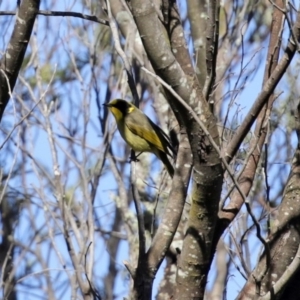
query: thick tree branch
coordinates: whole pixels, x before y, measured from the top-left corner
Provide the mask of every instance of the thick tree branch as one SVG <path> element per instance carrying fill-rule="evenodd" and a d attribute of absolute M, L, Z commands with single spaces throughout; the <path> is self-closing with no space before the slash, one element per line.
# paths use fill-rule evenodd
<path fill-rule="evenodd" d="M 187 190 L 187 184 L 190 174 L 192 161 L 190 151 L 187 134 L 182 130 L 177 157 L 176 165 L 182 165 L 189 171 L 187 172 L 175 171 L 175 175 L 172 182 L 172 187 L 165 210 L 163 217 L 149 249 L 147 253 L 139 263 L 136 276 L 135 285 L 135 289 L 137 296 L 145 298 L 137 298 L 140 299 L 151 299 L 152 287 L 152 282 L 169 248 L 177 229 L 182 213 L 184 207 Z"/>
<path fill-rule="evenodd" d="M 204 293 L 205 281 L 209 268 L 207 257 L 210 253 L 211 241 L 214 229 L 222 183 L 222 168 L 219 155 L 210 142 L 208 137 L 203 131 L 185 107 L 174 97 L 169 97 L 168 101 L 181 127 L 187 132 L 193 156 L 194 173 L 193 180 L 192 204 L 180 262 L 179 268 L 177 273 L 178 289 L 177 293 L 182 297 L 190 298 L 192 294 L 197 292 Z M 203 95 L 195 74 L 186 72 L 186 66 L 183 56 L 178 57 L 173 54 L 164 26 L 159 20 L 153 2 L 146 0 L 131 0 L 133 16 L 135 20 L 146 51 L 155 71 L 193 110 L 203 122 L 214 142 L 218 145 L 219 137 L 216 122 Z M 205 280 L 195 280 L 192 289 L 189 285 L 194 275 Z M 191 244 L 195 246 L 191 254 Z M 175 26 L 183 26 L 177 22 Z M 192 255 L 193 263 L 189 262 Z M 182 171 L 186 170 L 182 164 Z M 206 244 L 204 248 L 202 243 Z"/>
<path fill-rule="evenodd" d="M 300 265 L 300 245 L 296 254 L 291 264 L 287 267 L 285 271 L 280 278 L 274 285 L 272 288 L 273 289 L 263 296 L 258 299 L 260 300 L 272 300 L 274 297 L 274 295 L 278 295 L 284 288 L 294 275 L 299 269 Z"/>
<path fill-rule="evenodd" d="M 16 21 L 12 35 L 6 50 L 0 61 L 0 81 L 0 122 L 5 108 L 11 96 L 9 92 L 13 91 L 24 57 L 32 32 L 37 12 L 39 8 L 40 2 L 39 0 L 24 0 L 19 7 L 17 14 Z"/>

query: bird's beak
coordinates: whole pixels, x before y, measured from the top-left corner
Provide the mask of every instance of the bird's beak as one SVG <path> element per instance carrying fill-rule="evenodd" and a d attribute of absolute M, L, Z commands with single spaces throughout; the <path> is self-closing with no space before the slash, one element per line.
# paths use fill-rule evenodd
<path fill-rule="evenodd" d="M 103 106 L 109 107 L 110 106 L 109 103 L 104 103 Z"/>

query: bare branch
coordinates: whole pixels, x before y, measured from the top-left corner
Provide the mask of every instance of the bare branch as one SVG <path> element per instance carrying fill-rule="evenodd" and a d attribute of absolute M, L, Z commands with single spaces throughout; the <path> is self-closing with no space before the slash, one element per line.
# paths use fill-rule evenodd
<path fill-rule="evenodd" d="M 131 187 L 133 198 L 134 203 L 136 211 L 138 223 L 139 244 L 139 260 L 138 264 L 140 264 L 140 261 L 144 259 L 144 256 L 146 252 L 146 248 L 145 227 L 144 222 L 143 211 L 141 206 L 141 202 L 140 198 L 136 184 L 136 178 L 135 161 L 133 161 L 133 157 L 135 156 L 133 150 L 131 150 L 131 154 L 132 159 L 131 164 L 131 177 L 130 175 L 131 183 Z"/>
<path fill-rule="evenodd" d="M 96 16 L 83 14 L 82 13 L 65 11 L 53 11 L 39 10 L 36 15 L 51 16 L 70 17 L 74 17 L 79 18 L 90 21 L 108 26 L 109 26 L 109 22 L 106 20 L 101 19 Z M 16 13 L 17 12 L 11 11 L 0 11 L 0 15 L 15 15 Z"/>
<path fill-rule="evenodd" d="M 285 272 L 282 275 L 278 281 L 274 284 L 269 292 L 263 296 L 258 298 L 260 300 L 270 300 L 274 298 L 274 296 L 278 295 L 279 292 L 282 291 L 288 282 L 299 268 L 300 264 L 300 245 L 296 254 L 291 264 L 287 267 Z"/>
<path fill-rule="evenodd" d="M 296 44 L 290 39 L 286 48 L 285 52 L 282 57 L 275 69 L 270 75 L 270 77 L 265 83 L 263 87 L 262 91 L 258 96 L 245 118 L 243 122 L 238 129 L 236 133 L 224 152 L 224 156 L 228 162 L 230 162 L 240 146 L 256 119 L 261 110 L 273 92 L 292 60 L 297 49 Z M 300 40 L 300 10 L 297 15 L 297 19 L 293 27 L 293 32 L 296 32 L 296 36 L 297 40 Z"/>
<path fill-rule="evenodd" d="M 40 2 L 39 0 L 23 0 L 19 8 L 13 32 L 8 46 L 6 51 L 2 57 L 0 63 L 0 69 L 4 72 L 0 72 L 0 87 L 1 91 L 0 96 L 0 122 L 5 108 L 9 100 L 10 95 L 9 95 L 8 91 L 13 90 L 16 82 L 19 71 L 23 62 L 24 56 L 30 39 L 34 24 L 35 20 L 36 14 L 39 8 Z M 9 85 L 7 84 L 6 75 L 9 80 Z"/>

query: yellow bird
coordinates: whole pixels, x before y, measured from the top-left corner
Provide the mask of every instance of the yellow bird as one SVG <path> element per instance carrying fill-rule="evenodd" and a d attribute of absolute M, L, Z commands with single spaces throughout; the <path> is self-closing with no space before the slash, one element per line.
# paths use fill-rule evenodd
<path fill-rule="evenodd" d="M 164 164 L 171 177 L 174 175 L 174 169 L 168 158 L 167 154 L 172 157 L 175 153 L 169 138 L 163 130 L 155 124 L 139 109 L 133 104 L 121 99 L 115 99 L 109 103 L 105 104 L 114 116 L 115 117 L 118 129 L 125 142 L 135 151 L 140 152 L 150 152 L 155 154 Z"/>

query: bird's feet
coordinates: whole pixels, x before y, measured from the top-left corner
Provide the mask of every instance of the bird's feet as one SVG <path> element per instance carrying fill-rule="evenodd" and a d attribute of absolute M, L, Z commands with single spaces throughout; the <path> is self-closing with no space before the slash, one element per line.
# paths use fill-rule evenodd
<path fill-rule="evenodd" d="M 137 155 L 135 155 L 135 151 L 133 150 L 131 150 L 131 154 L 129 160 L 130 164 L 133 160 L 135 162 L 139 162 L 138 156 L 142 153 L 140 153 Z"/>

